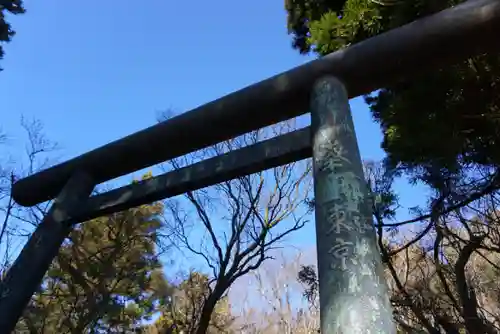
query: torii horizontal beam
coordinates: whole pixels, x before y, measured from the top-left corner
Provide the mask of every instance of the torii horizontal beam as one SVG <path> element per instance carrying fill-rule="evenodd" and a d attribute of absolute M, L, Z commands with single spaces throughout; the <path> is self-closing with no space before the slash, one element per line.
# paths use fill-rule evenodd
<path fill-rule="evenodd" d="M 382 34 L 247 87 L 173 118 L 121 139 L 23 179 L 14 184 L 12 195 L 18 204 L 29 206 L 52 199 L 59 193 L 73 173 L 79 170 L 89 173 L 97 183 L 103 182 L 203 148 L 265 126 L 307 113 L 311 87 L 314 81 L 325 75 L 334 75 L 345 83 L 350 97 L 358 96 L 438 66 L 499 47 L 495 41 L 500 30 L 500 0 L 476 0 L 467 2 Z"/>
<path fill-rule="evenodd" d="M 70 222 L 80 222 L 127 209 L 209 186 L 229 180 L 311 157 L 312 151 L 310 126 L 302 129 L 291 132 L 248 146 L 171 171 L 158 176 L 122 187 L 97 195 L 93 196 L 82 202 L 76 210 L 69 214 L 66 220 Z"/>

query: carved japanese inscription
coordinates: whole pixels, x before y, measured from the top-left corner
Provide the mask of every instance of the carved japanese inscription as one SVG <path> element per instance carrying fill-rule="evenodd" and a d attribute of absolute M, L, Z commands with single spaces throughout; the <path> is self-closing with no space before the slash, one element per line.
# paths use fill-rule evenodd
<path fill-rule="evenodd" d="M 383 271 L 371 214 L 371 206 L 368 196 L 346 92 L 342 84 L 334 78 L 326 78 L 319 81 L 314 88 L 311 106 L 313 145 L 313 160 L 315 187 L 316 219 L 321 319 L 321 330 L 325 333 L 385 333 L 390 334 L 395 333 L 386 283 L 383 278 Z"/>

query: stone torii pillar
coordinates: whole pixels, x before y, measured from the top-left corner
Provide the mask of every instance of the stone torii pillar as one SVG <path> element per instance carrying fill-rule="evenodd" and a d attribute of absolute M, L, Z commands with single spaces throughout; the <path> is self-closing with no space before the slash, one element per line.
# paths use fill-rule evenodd
<path fill-rule="evenodd" d="M 367 333 L 396 334 L 386 281 L 384 277 L 382 261 L 376 238 L 372 217 L 371 201 L 369 197 L 354 129 L 347 93 L 343 83 L 334 77 L 322 77 L 315 83 L 311 100 L 311 129 L 313 152 L 314 184 L 319 283 L 321 334 L 363 334 Z"/>

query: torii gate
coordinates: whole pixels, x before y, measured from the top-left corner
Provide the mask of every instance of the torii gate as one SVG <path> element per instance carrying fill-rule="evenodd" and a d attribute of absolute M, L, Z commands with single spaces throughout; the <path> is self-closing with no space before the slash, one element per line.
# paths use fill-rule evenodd
<path fill-rule="evenodd" d="M 499 49 L 494 41 L 500 31 L 500 0 L 471 0 L 462 4 L 359 43 L 240 90 L 171 119 L 18 181 L 12 189 L 13 198 L 22 206 L 30 206 L 56 198 L 48 214 L 37 228 L 0 284 L 0 332 L 10 334 L 64 240 L 76 223 L 201 188 L 238 177 L 313 156 L 321 325 L 321 333 L 396 333 L 379 251 L 376 242 L 369 201 L 347 97 L 355 97 L 425 70 L 480 53 Z M 289 133 L 134 184 L 89 197 L 97 184 L 302 114 L 311 111 L 311 126 Z"/>

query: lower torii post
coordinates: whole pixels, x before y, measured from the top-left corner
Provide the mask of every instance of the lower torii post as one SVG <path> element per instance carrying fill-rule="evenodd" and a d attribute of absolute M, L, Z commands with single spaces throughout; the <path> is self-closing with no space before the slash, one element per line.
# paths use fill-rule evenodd
<path fill-rule="evenodd" d="M 75 222 L 68 219 L 75 210 L 92 192 L 95 186 L 93 178 L 85 172 L 76 172 L 68 181 L 48 212 L 29 239 L 19 255 L 7 272 L 5 277 L 0 282 L 0 333 L 4 334 L 11 333 L 15 328 L 17 323 L 34 292 L 38 289 L 44 276 L 59 250 L 61 246 L 72 230 Z"/>
<path fill-rule="evenodd" d="M 312 132 L 316 229 L 317 243 L 321 333 L 330 334 L 350 333 L 354 334 L 371 333 L 395 334 L 396 333 L 382 261 L 373 223 L 371 201 L 364 175 L 346 90 L 342 82 L 334 77 L 328 76 L 320 79 L 315 83 L 311 100 L 311 123 Z"/>

